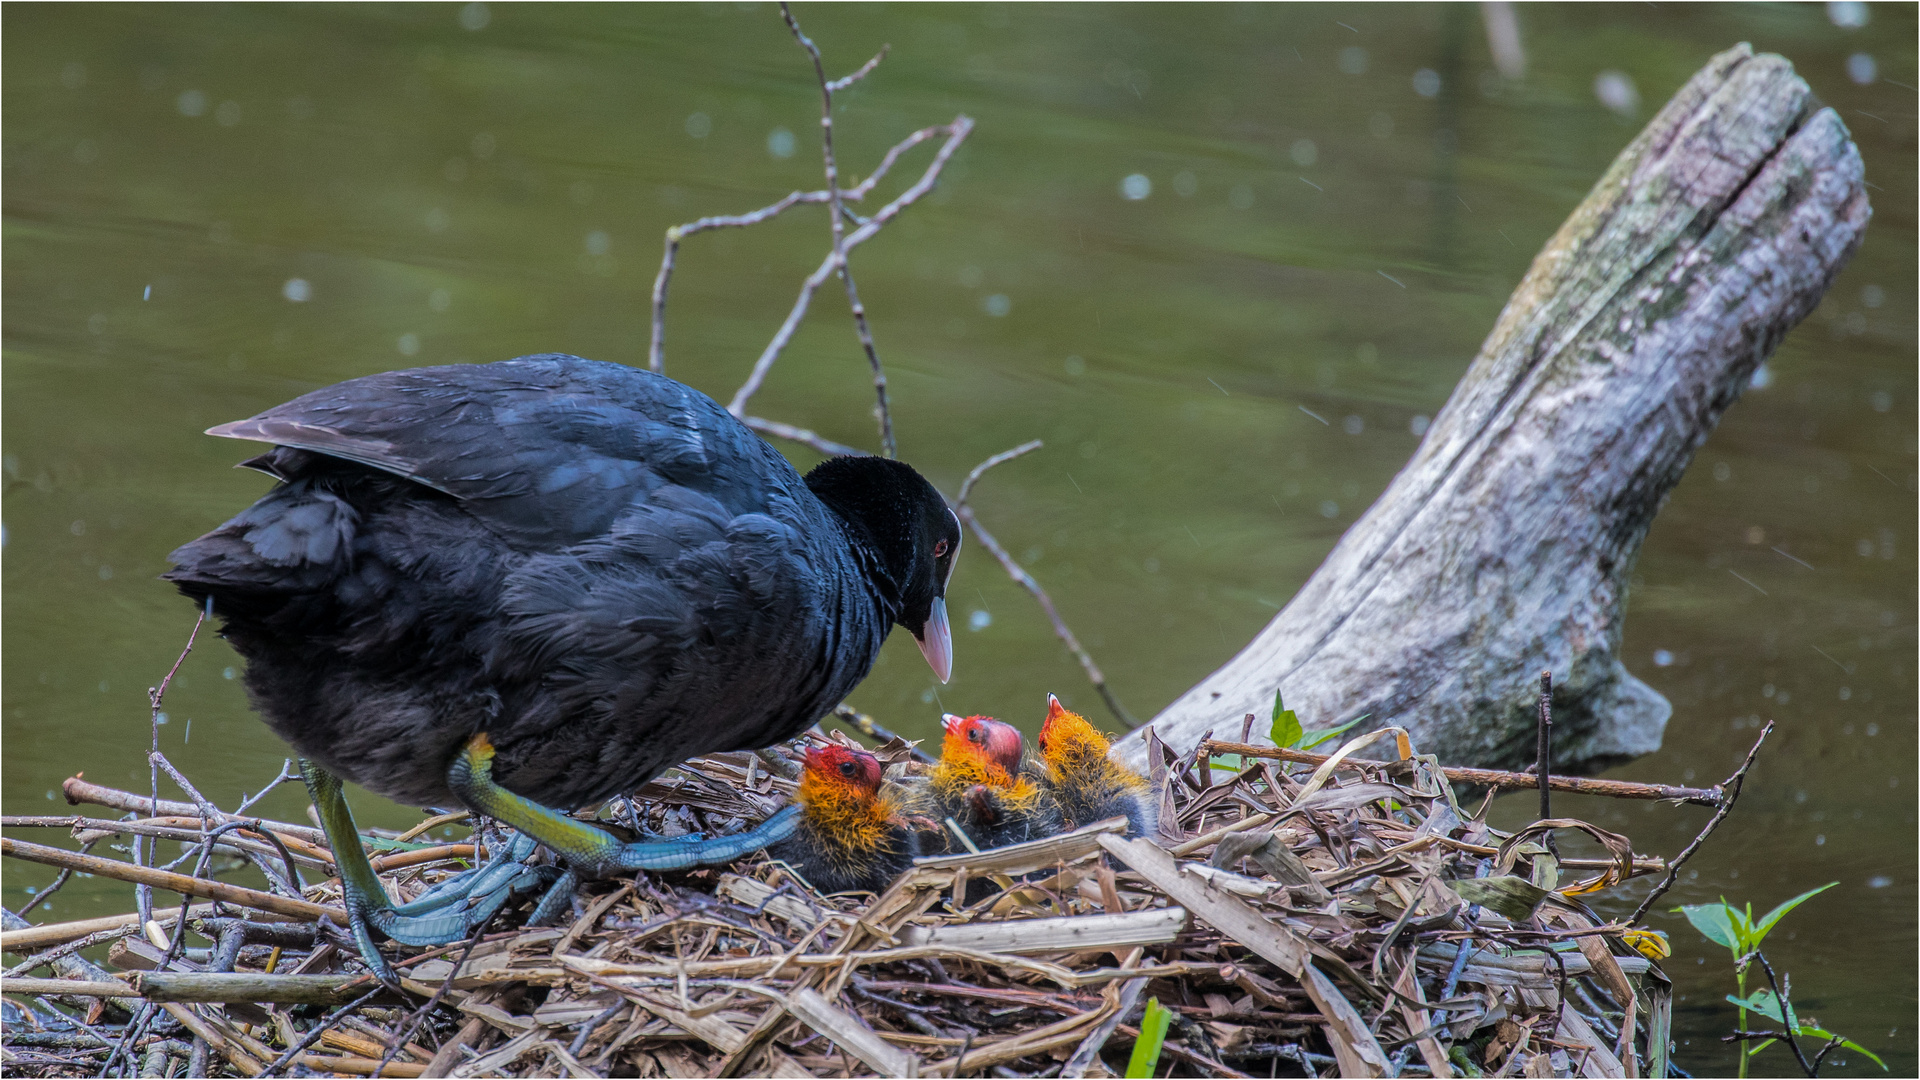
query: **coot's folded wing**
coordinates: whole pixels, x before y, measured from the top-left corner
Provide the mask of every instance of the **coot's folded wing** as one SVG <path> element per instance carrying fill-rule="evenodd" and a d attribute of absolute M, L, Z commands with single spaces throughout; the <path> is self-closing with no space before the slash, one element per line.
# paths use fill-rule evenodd
<path fill-rule="evenodd" d="M 430 367 L 371 375 L 318 390 L 246 420 L 210 428 L 208 434 L 291 447 L 352 461 L 395 474 L 460 499 L 478 519 L 522 549 L 551 549 L 600 535 L 629 504 L 666 482 L 699 490 L 739 513 L 764 502 L 769 487 L 790 489 L 801 481 L 785 460 L 703 394 L 648 371 L 560 354 L 546 354 L 491 364 Z"/>

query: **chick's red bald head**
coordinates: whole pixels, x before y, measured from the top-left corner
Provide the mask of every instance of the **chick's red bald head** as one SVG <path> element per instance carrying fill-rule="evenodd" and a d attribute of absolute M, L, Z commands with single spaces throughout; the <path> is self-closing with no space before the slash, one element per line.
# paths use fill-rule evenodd
<path fill-rule="evenodd" d="M 978 715 L 963 718 L 952 714 L 945 714 L 942 719 L 944 733 L 943 754 L 955 757 L 981 756 L 1011 774 L 1018 771 L 1025 741 L 1019 730 L 1011 725 L 988 716 Z"/>
<path fill-rule="evenodd" d="M 811 747 L 805 754 L 804 768 L 808 778 L 816 781 L 867 793 L 877 791 L 882 781 L 882 769 L 876 756 L 838 744 Z"/>

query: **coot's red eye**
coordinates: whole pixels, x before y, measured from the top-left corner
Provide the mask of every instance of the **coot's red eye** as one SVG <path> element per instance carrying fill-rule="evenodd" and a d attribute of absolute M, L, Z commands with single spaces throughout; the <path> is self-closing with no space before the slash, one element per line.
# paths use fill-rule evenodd
<path fill-rule="evenodd" d="M 949 549 L 948 541 L 944 539 L 940 539 L 936 543 L 933 549 L 933 554 L 936 559 L 945 556 Z"/>

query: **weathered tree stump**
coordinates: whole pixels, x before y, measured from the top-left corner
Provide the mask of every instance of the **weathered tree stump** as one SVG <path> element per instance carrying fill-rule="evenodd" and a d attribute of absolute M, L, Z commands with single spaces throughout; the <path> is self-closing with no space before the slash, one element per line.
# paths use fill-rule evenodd
<path fill-rule="evenodd" d="M 1740 45 L 1719 55 L 1691 79 L 1625 150 L 1533 262 L 1475 360 L 1409 463 L 1291 601 L 1240 654 L 1177 699 L 1149 723 L 1161 740 L 1184 751 L 1212 727 L 1233 738 L 1245 713 L 1266 717 L 1277 692 L 1315 726 L 1367 713 L 1366 726 L 1403 725 L 1421 748 L 1450 763 L 1513 766 L 1533 759 L 1536 678 L 1543 669 L 1555 674 L 1556 768 L 1594 768 L 1657 749 L 1672 707 L 1624 668 L 1618 654 L 1630 573 L 1649 525 L 1700 445 L 1788 330 L 1810 313 L 1859 243 L 1870 215 L 1860 156 L 1836 112 L 1818 106 L 1787 60 Z M 1121 742 L 1121 754 L 1143 761 L 1143 728 Z"/>

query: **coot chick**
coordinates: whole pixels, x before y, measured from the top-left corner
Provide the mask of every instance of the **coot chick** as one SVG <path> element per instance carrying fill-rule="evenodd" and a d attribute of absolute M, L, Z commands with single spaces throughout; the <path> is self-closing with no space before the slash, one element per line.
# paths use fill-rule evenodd
<path fill-rule="evenodd" d="M 987 716 L 960 717 L 950 714 L 944 716 L 942 756 L 929 773 L 922 807 L 915 807 L 925 816 L 944 824 L 950 817 L 980 851 L 1048 837 L 1060 831 L 1063 822 L 1056 802 L 1024 765 L 1024 739 L 1014 726 Z M 956 853 L 967 849 L 949 834 L 948 851 Z"/>
<path fill-rule="evenodd" d="M 1124 817 L 1128 822 L 1127 837 L 1156 836 L 1158 810 L 1146 778 L 1109 758 L 1110 744 L 1106 737 L 1081 715 L 1066 709 L 1050 693 L 1048 713 L 1038 737 L 1041 757 L 1047 768 L 1047 784 L 1072 828 L 1116 817 Z"/>
<path fill-rule="evenodd" d="M 801 810 L 798 828 L 791 836 L 769 847 L 767 854 L 796 868 L 807 881 L 824 894 L 854 891 L 881 892 L 912 863 L 919 850 L 916 835 L 901 816 L 898 799 L 882 788 L 882 767 L 874 755 L 837 745 L 808 749 L 796 798 Z"/>
<path fill-rule="evenodd" d="M 298 752 L 341 867 L 348 907 L 370 965 L 386 973 L 364 926 L 419 944 L 462 937 L 462 918 L 407 916 L 468 897 L 457 888 L 396 910 L 365 863 L 336 775 L 410 805 L 462 804 L 511 825 L 558 852 L 573 878 L 730 859 L 790 833 L 799 811 L 790 807 L 752 833 L 691 843 L 627 844 L 561 813 L 631 791 L 689 756 L 769 746 L 803 732 L 867 675 L 892 625 L 907 627 L 942 681 L 952 665 L 944 592 L 960 542 L 959 523 L 938 492 L 905 463 L 877 458 L 832 458 L 802 478 L 780 454 L 704 394 L 649 371 L 550 353 L 497 363 L 412 369 L 349 380 L 208 433 L 275 445 L 246 463 L 282 482 L 229 522 L 173 553 L 168 580 L 223 619 L 225 636 L 247 661 L 245 682 L 255 708 Z"/>

